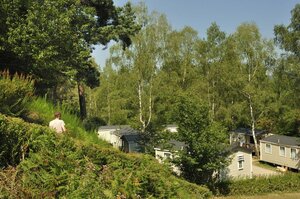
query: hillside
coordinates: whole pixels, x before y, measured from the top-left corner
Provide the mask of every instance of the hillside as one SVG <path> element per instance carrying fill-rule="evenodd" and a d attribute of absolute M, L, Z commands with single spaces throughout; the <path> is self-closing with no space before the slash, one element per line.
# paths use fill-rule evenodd
<path fill-rule="evenodd" d="M 45 125 L 47 116 L 46 109 L 50 112 L 53 107 L 42 100 L 31 103 L 31 119 L 34 115 L 34 120 L 39 122 L 44 125 L 35 124 L 26 122 L 20 118 L 10 117 L 0 114 L 0 165 L 2 169 L 0 171 L 0 198 L 54 198 L 58 197 L 75 198 L 186 198 L 206 198 L 210 196 L 209 190 L 203 187 L 198 186 L 177 178 L 173 176 L 170 170 L 163 165 L 158 164 L 156 160 L 151 156 L 138 154 L 126 154 L 116 150 L 100 141 L 95 140 L 95 135 L 84 131 L 80 126 L 70 126 L 77 124 L 72 124 L 71 120 L 76 121 L 75 117 L 65 113 L 66 120 L 69 130 L 67 134 L 63 135 L 58 135 Z M 45 112 L 36 112 L 39 108 Z"/>

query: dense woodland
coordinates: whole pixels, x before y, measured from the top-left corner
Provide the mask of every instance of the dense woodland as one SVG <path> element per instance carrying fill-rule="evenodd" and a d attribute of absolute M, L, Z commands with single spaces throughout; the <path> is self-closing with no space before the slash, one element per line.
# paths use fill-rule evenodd
<path fill-rule="evenodd" d="M 88 110 L 90 116 L 98 116 L 108 124 L 134 124 L 144 131 L 157 128 L 162 125 L 176 123 L 174 115 L 172 111 L 180 96 L 186 96 L 198 104 L 206 104 L 209 108 L 210 119 L 221 123 L 229 130 L 242 127 L 263 129 L 273 133 L 295 136 L 300 136 L 300 93 L 299 36 L 300 5 L 296 5 L 292 11 L 290 24 L 274 26 L 274 38 L 262 38 L 258 27 L 252 23 L 240 24 L 234 33 L 228 34 L 222 31 L 216 23 L 212 23 L 205 35 L 201 36 L 189 26 L 181 30 L 173 30 L 164 15 L 153 13 L 149 15 L 146 8 L 142 5 L 137 8 L 137 21 L 142 25 L 142 29 L 133 37 L 131 46 L 125 49 L 117 44 L 110 49 L 110 57 L 102 69 L 100 78 L 101 86 L 91 91 L 88 96 Z"/>
<path fill-rule="evenodd" d="M 129 3 L 121 7 L 115 7 L 112 0 L 45 0 L 41 1 L 29 0 L 0 0 L 0 129 L 0 179 L 0 197 L 79 197 L 93 194 L 97 197 L 111 198 L 127 196 L 129 198 L 184 198 L 190 196 L 197 198 L 210 197 L 209 189 L 175 178 L 167 168 L 162 165 L 158 166 L 151 156 L 126 155 L 113 150 L 96 138 L 93 131 L 101 125 L 129 125 L 140 130 L 147 148 L 146 152 L 152 154 L 154 145 L 161 144 L 171 138 L 185 142 L 187 146 L 174 161 L 181 169 L 183 178 L 193 183 L 206 185 L 213 191 L 217 189 L 213 173 L 225 167 L 228 163 L 228 131 L 238 128 L 262 129 L 272 133 L 300 137 L 300 4 L 296 5 L 292 11 L 290 24 L 284 25 L 277 24 L 274 28 L 274 38 L 262 38 L 258 27 L 253 23 L 241 23 L 232 34 L 224 33 L 214 21 L 204 35 L 199 35 L 192 27 L 186 27 L 181 30 L 174 30 L 164 15 L 154 12 L 149 14 L 144 3 L 134 6 Z M 48 128 L 27 122 L 47 125 L 55 109 L 61 109 L 67 115 L 66 122 L 69 134 L 59 138 Z M 96 45 L 106 46 L 111 39 L 117 42 L 110 48 L 110 56 L 105 66 L 98 66 L 90 54 Z M 160 132 L 166 124 L 178 124 L 180 133 L 171 137 Z M 231 186 L 233 193 L 238 183 L 220 185 L 227 188 Z M 299 184 L 297 175 L 292 183 Z M 79 116 L 80 120 L 75 119 L 71 114 Z M 266 179 L 262 179 L 257 185 L 264 183 Z M 276 181 L 290 178 L 285 176 Z M 21 117 L 24 121 L 13 117 Z"/>
<path fill-rule="evenodd" d="M 240 127 L 253 127 L 263 129 L 273 133 L 299 136 L 299 94 L 300 90 L 299 75 L 299 4 L 291 12 L 291 22 L 287 25 L 278 25 L 274 27 L 274 38 L 262 38 L 257 26 L 251 22 L 239 25 L 233 34 L 224 33 L 214 21 L 207 30 L 205 35 L 201 36 L 189 26 L 181 30 L 173 30 L 164 15 L 153 13 L 149 14 L 145 5 L 141 4 L 133 8 L 128 4 L 121 8 L 115 8 L 112 1 L 103 1 L 103 5 L 95 3 L 97 1 L 46 1 L 42 3 L 34 1 L 11 1 L 2 0 L 0 10 L 1 10 L 0 55 L 2 69 L 9 69 L 11 73 L 17 72 L 32 76 L 35 81 L 36 94 L 46 97 L 56 103 L 65 104 L 84 118 L 97 117 L 104 124 L 130 124 L 144 131 L 150 131 L 166 124 L 176 123 L 172 109 L 180 96 L 187 96 L 194 101 L 209 106 L 210 119 L 221 123 L 230 130 Z M 90 55 L 94 45 L 105 44 L 112 39 L 120 42 L 110 48 L 110 57 L 100 69 Z M 79 104 L 77 93 L 81 96 Z"/>

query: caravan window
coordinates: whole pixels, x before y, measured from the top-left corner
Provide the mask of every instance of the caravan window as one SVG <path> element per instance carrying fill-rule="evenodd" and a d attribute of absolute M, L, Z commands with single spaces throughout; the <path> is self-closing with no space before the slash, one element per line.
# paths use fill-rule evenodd
<path fill-rule="evenodd" d="M 285 157 L 285 147 L 281 146 L 279 148 L 280 152 L 279 150 L 280 157 L 281 156 Z"/>
<path fill-rule="evenodd" d="M 244 163 L 244 156 L 243 155 L 239 155 L 238 158 L 238 169 L 241 170 L 243 169 Z"/>
<path fill-rule="evenodd" d="M 296 160 L 298 160 L 297 149 L 293 148 L 291 148 L 291 159 Z"/>
<path fill-rule="evenodd" d="M 265 153 L 270 153 L 271 155 L 272 151 L 271 144 L 266 144 L 265 147 Z"/>

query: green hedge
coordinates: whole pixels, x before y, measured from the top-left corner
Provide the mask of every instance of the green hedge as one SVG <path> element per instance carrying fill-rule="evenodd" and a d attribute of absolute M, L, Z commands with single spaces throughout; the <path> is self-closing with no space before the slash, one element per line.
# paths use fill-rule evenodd
<path fill-rule="evenodd" d="M 1 144 L 9 143 L 0 149 L 1 159 L 1 164 L 4 160 L 5 169 L 0 170 L 0 198 L 93 198 L 115 198 L 119 197 L 134 198 L 208 198 L 211 194 L 207 188 L 198 186 L 179 179 L 172 175 L 168 168 L 159 164 L 150 156 L 138 154 L 126 154 L 112 148 L 108 148 L 94 144 L 83 142 L 77 139 L 72 138 L 67 135 L 58 135 L 48 128 L 39 125 L 26 123 L 19 119 L 4 116 L 0 114 L 0 141 L 5 140 Z M 13 167 L 6 165 L 13 165 Z"/>
<path fill-rule="evenodd" d="M 28 155 L 30 151 L 38 150 L 39 142 L 44 139 L 46 139 L 45 135 L 47 135 L 47 141 L 43 140 L 43 144 L 50 144 L 50 142 L 46 142 L 52 140 L 55 136 L 54 132 L 47 127 L 44 127 L 39 125 L 26 123 L 22 120 L 17 118 L 9 117 L 0 114 L 0 168 L 5 167 L 9 165 L 11 166 L 15 166 Z"/>
<path fill-rule="evenodd" d="M 242 195 L 247 196 L 254 195 L 258 195 L 270 193 L 291 192 L 298 192 L 300 189 L 300 174 L 291 172 L 283 174 L 263 177 L 256 177 L 252 179 L 239 180 L 235 181 L 221 182 L 223 183 L 218 184 L 218 188 L 217 193 L 223 195 Z"/>

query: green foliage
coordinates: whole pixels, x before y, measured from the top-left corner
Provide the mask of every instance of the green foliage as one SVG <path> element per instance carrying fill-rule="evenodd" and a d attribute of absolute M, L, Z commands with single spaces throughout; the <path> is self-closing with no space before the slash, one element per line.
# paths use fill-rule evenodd
<path fill-rule="evenodd" d="M 67 132 L 69 135 L 75 138 L 80 139 L 83 141 L 91 142 L 92 143 L 96 143 L 102 146 L 107 146 L 108 144 L 98 138 L 96 133 L 89 133 L 87 134 L 80 119 L 74 115 L 73 116 L 72 111 L 69 111 L 68 107 L 62 106 L 55 106 L 50 103 L 45 99 L 41 98 L 38 98 L 30 102 L 29 107 L 30 111 L 29 114 L 34 114 L 34 115 L 38 120 L 37 122 L 44 125 L 48 126 L 50 121 L 55 118 L 54 117 L 54 113 L 58 111 L 62 113 L 62 118 L 66 124 Z"/>
<path fill-rule="evenodd" d="M 33 82 L 31 78 L 23 75 L 14 74 L 16 75 L 11 76 L 8 71 L 2 71 L 4 72 L 0 72 L 0 91 L 1 89 L 0 96 L 0 113 L 1 113 L 12 116 L 19 116 L 26 111 L 27 106 L 28 102 L 32 99 L 33 91 Z"/>
<path fill-rule="evenodd" d="M 18 164 L 27 157 L 29 152 L 32 150 L 36 150 L 39 144 L 39 139 L 43 140 L 45 138 L 44 135 L 45 133 L 49 134 L 47 138 L 49 142 L 54 135 L 50 129 L 45 127 L 40 126 L 33 124 L 23 123 L 25 122 L 21 120 L 16 118 L 8 118 L 1 114 L 0 117 L 0 167 L 4 167 L 9 165 L 14 166 Z M 32 145 L 32 142 L 35 142 L 35 145 Z M 43 143 L 46 144 L 51 144 L 49 143 Z"/>
<path fill-rule="evenodd" d="M 299 112 L 300 110 L 300 67 L 299 63 L 300 57 L 300 49 L 299 45 L 300 33 L 299 25 L 300 15 L 300 4 L 296 4 L 294 8 L 291 12 L 291 19 L 290 24 L 286 26 L 282 25 L 276 25 L 274 28 L 276 45 L 277 44 L 283 51 L 274 68 L 273 78 L 274 77 L 273 85 L 276 96 L 276 103 L 274 112 L 273 116 L 274 130 L 281 134 L 294 135 L 298 136 L 300 132 Z"/>
<path fill-rule="evenodd" d="M 217 185 L 219 187 L 218 194 L 225 195 L 231 195 L 235 196 L 242 195 L 248 196 L 255 195 L 260 195 L 268 193 L 294 192 L 298 192 L 300 187 L 300 175 L 297 173 L 288 173 L 280 175 L 265 177 L 256 177 L 252 179 L 241 180 L 222 182 Z"/>
<path fill-rule="evenodd" d="M 179 152 L 179 157 L 175 159 L 175 162 L 182 172 L 182 176 L 191 182 L 195 182 L 201 184 L 208 184 L 213 183 L 214 180 L 213 173 L 222 169 L 229 164 L 229 150 L 225 150 L 228 147 L 227 138 L 224 127 L 216 123 L 211 122 L 208 116 L 208 110 L 207 106 L 197 104 L 193 101 L 186 98 L 180 98 L 175 110 L 175 120 L 178 125 L 179 139 L 184 142 L 186 145 L 185 149 Z"/>
<path fill-rule="evenodd" d="M 97 117 L 90 117 L 86 118 L 83 122 L 83 125 L 85 129 L 85 130 L 89 131 L 93 131 L 97 130 L 100 126 L 102 126 L 106 125 L 105 120 L 104 122 L 101 118 Z"/>
<path fill-rule="evenodd" d="M 287 26 L 281 25 L 277 25 L 274 27 L 275 37 L 276 35 L 275 40 L 279 46 L 287 51 L 291 52 L 296 56 L 297 56 L 299 60 L 300 56 L 300 48 L 298 44 L 300 33 L 299 25 L 300 17 L 299 12 L 300 14 L 300 4 L 296 4 L 294 8 L 291 12 L 291 23 Z"/>
<path fill-rule="evenodd" d="M 211 194 L 206 188 L 191 184 L 172 176 L 168 168 L 163 165 L 158 164 L 156 160 L 150 156 L 134 154 L 129 155 L 111 148 L 103 147 L 71 138 L 66 134 L 58 135 L 48 128 L 34 124 L 28 124 L 19 119 L 14 118 L 10 118 L 0 115 L 1 133 L 1 141 L 5 138 L 7 143 L 15 144 L 21 143 L 13 149 L 14 153 L 1 160 L 5 160 L 6 162 L 10 159 L 18 160 L 24 146 L 26 146 L 26 152 L 25 157 L 20 163 L 16 161 L 13 163 L 19 163 L 16 168 L 8 167 L 0 172 L 0 196 L 6 198 L 34 198 L 38 197 L 49 198 L 63 197 L 68 198 L 112 198 L 124 196 L 127 198 L 197 198 L 208 198 Z M 11 150 L 8 148 L 1 148 L 0 153 L 5 152 Z M 15 134 L 17 136 L 6 136 Z"/>
<path fill-rule="evenodd" d="M 124 47 L 131 45 L 131 40 L 130 36 L 136 33 L 141 27 L 135 23 L 135 16 L 130 3 L 125 4 L 124 7 L 115 7 L 112 0 L 91 1 L 71 0 L 45 0 L 41 1 L 31 0 L 17 0 L 12 2 L 7 0 L 1 0 L 0 5 L 1 17 L 0 24 L 1 28 L 0 35 L 0 52 L 1 68 L 5 68 L 15 72 L 26 74 L 30 74 L 35 81 L 35 93 L 41 96 L 48 94 L 56 104 L 57 100 L 62 100 L 58 93 L 61 88 L 64 89 L 69 85 L 74 85 L 74 82 L 80 84 L 83 82 L 88 86 L 92 88 L 99 86 L 99 66 L 91 59 L 91 55 L 94 45 L 101 44 L 106 45 L 110 40 L 121 41 Z M 78 90 L 80 102 L 80 112 L 83 119 L 86 115 L 84 93 Z"/>
<path fill-rule="evenodd" d="M 215 22 L 207 30 L 206 39 L 199 38 L 197 32 L 190 27 L 186 27 L 181 30 L 172 30 L 169 23 L 165 19 L 163 15 L 148 15 L 147 10 L 143 5 L 137 8 L 137 20 L 144 26 L 139 33 L 133 38 L 131 47 L 124 51 L 121 46 L 116 45 L 111 48 L 111 56 L 101 76 L 102 88 L 98 89 L 95 98 L 97 102 L 94 106 L 99 110 L 97 116 L 103 118 L 110 124 L 133 124 L 143 129 L 143 121 L 147 123 L 150 114 L 149 107 L 151 107 L 151 121 L 146 129 L 151 130 L 172 122 L 171 108 L 175 105 L 177 96 L 184 95 L 207 104 L 210 119 L 221 123 L 231 130 L 240 127 L 251 127 L 265 129 L 270 132 L 299 136 L 299 120 L 297 116 L 299 109 L 299 58 L 295 55 L 298 53 L 295 44 L 299 37 L 299 31 L 296 26 L 299 16 L 299 5 L 296 5 L 292 12 L 291 24 L 287 26 L 281 26 L 275 34 L 277 43 L 287 52 L 283 57 L 277 58 L 274 41 L 262 38 L 258 27 L 253 23 L 244 23 L 238 26 L 236 32 L 226 35 Z M 137 95 L 139 86 L 142 92 L 141 96 Z M 139 102 L 142 102 L 141 108 Z"/>

